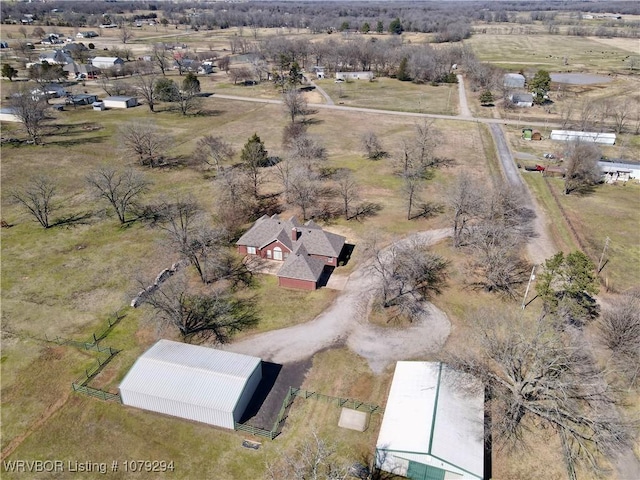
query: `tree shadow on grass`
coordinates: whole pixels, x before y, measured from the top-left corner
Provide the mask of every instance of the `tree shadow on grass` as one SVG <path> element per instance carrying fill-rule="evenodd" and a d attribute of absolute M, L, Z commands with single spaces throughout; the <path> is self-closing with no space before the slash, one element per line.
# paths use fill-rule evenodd
<path fill-rule="evenodd" d="M 50 228 L 57 227 L 68 226 L 72 226 L 82 224 L 88 224 L 89 220 L 92 216 L 91 212 L 86 212 L 84 213 L 77 213 L 66 216 L 60 218 L 55 220 L 50 226 Z"/>
<path fill-rule="evenodd" d="M 85 137 L 66 140 L 59 140 L 49 141 L 45 143 L 50 146 L 71 147 L 85 144 L 89 143 L 96 144 L 105 142 L 105 137 L 101 136 L 94 136 L 90 137 Z"/>

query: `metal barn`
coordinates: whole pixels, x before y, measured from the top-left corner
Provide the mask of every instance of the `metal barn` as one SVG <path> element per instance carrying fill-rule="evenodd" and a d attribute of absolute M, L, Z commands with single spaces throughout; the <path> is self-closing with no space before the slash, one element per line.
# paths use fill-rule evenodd
<path fill-rule="evenodd" d="M 162 339 L 157 342 L 138 359 L 119 386 L 122 404 L 147 410 L 192 420 L 234 430 L 235 422 L 239 422 L 262 377 L 261 359 L 255 357 Z"/>
<path fill-rule="evenodd" d="M 590 142 L 607 145 L 614 145 L 616 140 L 616 133 L 610 133 L 587 132 L 579 131 L 557 130 L 552 130 L 550 137 L 552 140 L 565 141 L 579 141 Z"/>
<path fill-rule="evenodd" d="M 470 479 L 477 480 L 485 478 L 484 463 L 484 401 L 482 389 L 478 383 L 478 394 L 468 396 L 459 392 L 454 386 L 452 374 L 443 364 L 435 362 L 414 362 L 397 362 L 376 446 L 376 466 L 385 471 L 414 480 L 455 479 Z M 455 380 L 464 384 L 477 383 L 476 379 L 467 375 L 456 374 Z"/>
<path fill-rule="evenodd" d="M 103 101 L 106 108 L 127 108 L 134 107 L 138 105 L 138 100 L 134 97 L 116 96 L 112 96 L 104 99 Z"/>

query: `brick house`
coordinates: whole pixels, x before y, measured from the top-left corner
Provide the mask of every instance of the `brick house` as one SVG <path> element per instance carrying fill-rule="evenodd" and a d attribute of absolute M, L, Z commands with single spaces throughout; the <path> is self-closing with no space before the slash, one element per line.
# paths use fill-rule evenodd
<path fill-rule="evenodd" d="M 259 219 L 255 223 L 236 243 L 239 252 L 246 255 L 253 255 L 270 260 L 282 261 L 283 265 L 277 273 L 279 285 L 285 287 L 312 290 L 316 289 L 323 274 L 328 273 L 337 265 L 338 259 L 345 243 L 345 237 L 325 231 L 311 220 L 301 225 L 294 216 L 287 220 L 282 220 L 276 214 L 270 217 L 265 215 Z"/>

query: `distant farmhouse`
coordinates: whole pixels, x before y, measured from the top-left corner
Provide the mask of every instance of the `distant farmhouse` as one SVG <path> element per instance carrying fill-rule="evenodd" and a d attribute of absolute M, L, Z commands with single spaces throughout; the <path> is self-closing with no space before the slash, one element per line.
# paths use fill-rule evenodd
<path fill-rule="evenodd" d="M 125 63 L 124 60 L 119 57 L 96 57 L 91 60 L 91 64 L 95 67 L 102 69 L 114 68 L 120 68 Z"/>
<path fill-rule="evenodd" d="M 335 76 L 336 80 L 345 80 L 343 81 L 352 80 L 362 80 L 360 79 L 369 80 L 373 80 L 375 74 L 371 71 L 361 71 L 359 72 L 336 72 Z"/>
<path fill-rule="evenodd" d="M 533 107 L 533 95 L 530 93 L 514 93 L 509 96 L 509 100 L 517 107 Z"/>
<path fill-rule="evenodd" d="M 309 290 L 318 289 L 322 276 L 331 273 L 332 268 L 337 266 L 339 258 L 345 243 L 345 237 L 325 231 L 311 220 L 301 225 L 294 216 L 287 220 L 282 220 L 276 215 L 269 217 L 265 215 L 259 219 L 255 223 L 236 243 L 239 253 L 284 262 L 277 274 L 279 286 Z"/>

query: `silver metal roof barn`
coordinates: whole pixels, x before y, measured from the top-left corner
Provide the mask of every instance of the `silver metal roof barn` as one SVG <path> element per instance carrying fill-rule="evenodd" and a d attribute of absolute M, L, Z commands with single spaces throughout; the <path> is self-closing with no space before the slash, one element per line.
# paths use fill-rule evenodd
<path fill-rule="evenodd" d="M 239 421 L 262 376 L 261 359 L 254 357 L 205 347 L 164 340 L 159 341 L 137 360 L 119 386 L 123 404 L 231 429 Z"/>
<path fill-rule="evenodd" d="M 376 464 L 382 470 L 413 479 L 435 478 L 482 479 L 484 475 L 484 400 L 482 390 L 477 380 L 468 375 L 455 374 L 455 382 L 478 385 L 478 395 L 467 395 L 460 393 L 454 385 L 454 376 L 443 364 L 434 362 L 405 362 L 397 362 L 376 447 Z"/>

